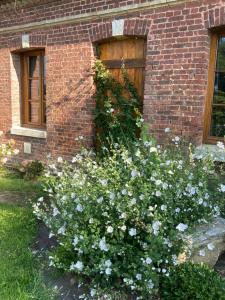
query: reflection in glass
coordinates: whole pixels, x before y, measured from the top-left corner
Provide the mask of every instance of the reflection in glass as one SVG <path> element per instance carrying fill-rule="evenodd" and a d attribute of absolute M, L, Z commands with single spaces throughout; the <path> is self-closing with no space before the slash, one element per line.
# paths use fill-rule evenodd
<path fill-rule="evenodd" d="M 44 100 L 43 105 L 43 121 L 45 125 L 46 123 L 46 118 L 47 120 L 46 113 L 46 103 Z"/>
<path fill-rule="evenodd" d="M 39 77 L 39 70 L 40 60 L 39 56 L 29 56 L 29 76 L 30 78 L 35 77 Z"/>
<path fill-rule="evenodd" d="M 34 123 L 39 123 L 39 110 L 40 104 L 37 102 L 29 102 L 29 109 L 28 113 L 29 117 L 29 122 Z"/>
<path fill-rule="evenodd" d="M 28 90 L 29 94 L 28 92 L 29 99 L 37 100 L 40 99 L 39 83 L 39 80 L 30 79 L 29 82 L 29 92 Z"/>
<path fill-rule="evenodd" d="M 210 129 L 210 135 L 216 137 L 224 137 L 225 135 L 225 37 L 221 37 L 218 42 L 217 59 L 214 88 L 214 92 L 212 104 L 211 124 Z"/>
<path fill-rule="evenodd" d="M 225 72 L 216 72 L 215 77 L 214 94 L 213 103 L 216 104 L 225 104 Z"/>

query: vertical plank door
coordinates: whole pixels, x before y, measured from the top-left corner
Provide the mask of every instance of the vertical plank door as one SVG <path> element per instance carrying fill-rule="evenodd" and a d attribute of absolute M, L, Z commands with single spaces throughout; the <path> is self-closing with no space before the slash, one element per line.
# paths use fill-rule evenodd
<path fill-rule="evenodd" d="M 143 101 L 144 91 L 144 75 L 145 65 L 146 47 L 146 43 L 145 39 L 141 38 L 125 38 L 121 40 L 113 40 L 104 42 L 99 44 L 98 47 L 99 57 L 102 61 L 107 67 L 113 75 L 116 80 L 121 81 L 121 66 L 123 62 L 128 73 L 129 78 L 136 88 L 140 97 L 141 101 Z"/>

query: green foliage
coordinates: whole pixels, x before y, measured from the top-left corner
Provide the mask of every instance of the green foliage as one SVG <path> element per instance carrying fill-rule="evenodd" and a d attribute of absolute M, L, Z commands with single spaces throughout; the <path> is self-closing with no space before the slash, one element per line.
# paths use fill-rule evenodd
<path fill-rule="evenodd" d="M 126 71 L 122 66 L 121 73 L 121 83 L 114 79 L 110 72 L 105 67 L 100 60 L 97 60 L 95 66 L 95 72 L 94 81 L 96 86 L 95 101 L 96 99 L 95 120 L 97 135 L 97 147 L 100 152 L 102 148 L 99 145 L 109 148 L 110 142 L 119 142 L 125 144 L 135 140 L 142 126 L 143 120 L 141 116 L 141 102 L 136 89 L 129 79 Z"/>
<path fill-rule="evenodd" d="M 37 160 L 30 160 L 32 161 L 27 160 L 27 161 L 22 162 L 22 164 L 21 164 L 17 167 L 18 171 L 22 174 L 22 177 L 26 180 L 33 180 L 37 178 L 42 174 L 44 170 L 44 166 L 42 162 Z"/>
<path fill-rule="evenodd" d="M 36 299 L 47 300 L 54 299 L 53 292 L 46 287 L 43 281 L 40 269 L 40 262 L 33 256 L 31 248 L 36 231 L 36 225 L 30 208 L 13 205 L 0 204 L 0 285 L 0 299 L 9 300 L 23 300 Z"/>
<path fill-rule="evenodd" d="M 173 268 L 169 276 L 164 278 L 162 285 L 161 292 L 162 296 L 162 300 L 225 300 L 225 281 L 214 271 L 207 266 L 202 264 L 195 264 L 188 262 L 190 263 L 185 263 Z"/>
<path fill-rule="evenodd" d="M 160 287 L 161 278 L 168 275 L 171 267 L 178 263 L 178 256 L 184 249 L 183 233 L 189 232 L 197 225 L 220 213 L 219 207 L 224 198 L 225 186 L 218 187 L 215 182 L 215 191 L 210 191 L 207 179 L 217 177 L 212 164 L 207 158 L 200 160 L 194 160 L 191 153 L 184 160 L 183 153 L 180 148 L 180 137 L 174 137 L 171 149 L 159 147 L 155 141 L 150 139 L 137 142 L 132 150 L 116 145 L 110 149 L 110 155 L 99 160 L 94 153 L 85 150 L 72 159 L 72 165 L 59 158 L 57 162 L 50 162 L 45 181 L 45 188 L 47 195 L 47 202 L 41 197 L 34 206 L 34 211 L 38 218 L 42 219 L 59 242 L 57 249 L 50 257 L 51 264 L 66 271 L 71 271 L 81 278 L 81 282 L 85 283 L 87 278 L 89 283 L 88 292 L 85 299 L 100 299 L 103 295 L 107 295 L 105 299 L 115 299 L 115 290 L 122 295 L 129 293 L 136 295 L 141 299 L 147 299 L 156 293 Z"/>

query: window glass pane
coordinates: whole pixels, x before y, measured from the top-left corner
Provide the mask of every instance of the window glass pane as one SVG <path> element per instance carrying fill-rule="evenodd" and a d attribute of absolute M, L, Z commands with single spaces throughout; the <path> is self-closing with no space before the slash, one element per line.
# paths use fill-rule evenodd
<path fill-rule="evenodd" d="M 216 72 L 215 78 L 214 95 L 213 103 L 220 104 L 225 104 L 225 72 Z"/>
<path fill-rule="evenodd" d="M 46 103 L 44 100 L 43 105 L 43 123 L 46 124 Z"/>
<path fill-rule="evenodd" d="M 218 42 L 217 57 L 214 88 L 214 92 L 212 104 L 211 126 L 210 131 L 210 135 L 216 137 L 221 137 L 225 136 L 225 37 L 221 37 Z"/>
<path fill-rule="evenodd" d="M 221 37 L 219 40 L 218 45 L 217 62 L 217 70 L 220 70 L 225 71 L 225 37 Z"/>
<path fill-rule="evenodd" d="M 40 104 L 37 102 L 29 102 L 29 121 L 30 123 L 34 123 L 38 124 L 39 122 L 39 116 Z"/>
<path fill-rule="evenodd" d="M 29 99 L 33 100 L 37 100 L 40 99 L 40 87 L 39 80 L 30 79 L 29 81 L 29 85 L 28 90 L 29 88 L 28 95 Z"/>
<path fill-rule="evenodd" d="M 39 75 L 40 58 L 39 56 L 29 56 L 29 77 L 39 77 L 40 73 Z"/>
<path fill-rule="evenodd" d="M 215 106 L 212 109 L 212 113 L 211 130 L 211 136 L 222 137 L 224 137 L 225 135 L 225 121 L 224 123 L 225 117 L 225 107 Z"/>

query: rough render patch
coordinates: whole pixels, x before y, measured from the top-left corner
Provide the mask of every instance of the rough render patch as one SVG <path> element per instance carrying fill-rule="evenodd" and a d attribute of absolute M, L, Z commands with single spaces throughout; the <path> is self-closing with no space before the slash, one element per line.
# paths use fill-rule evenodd
<path fill-rule="evenodd" d="M 112 25 L 112 36 L 122 36 L 124 32 L 124 19 L 119 19 L 121 20 L 113 20 Z"/>
<path fill-rule="evenodd" d="M 29 48 L 30 47 L 29 34 L 23 34 L 22 37 L 22 48 Z"/>

